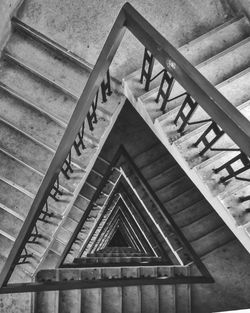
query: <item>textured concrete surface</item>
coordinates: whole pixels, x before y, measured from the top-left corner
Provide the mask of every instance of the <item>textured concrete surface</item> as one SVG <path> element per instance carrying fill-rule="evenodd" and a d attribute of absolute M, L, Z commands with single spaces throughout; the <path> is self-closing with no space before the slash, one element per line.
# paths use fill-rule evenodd
<path fill-rule="evenodd" d="M 250 283 L 250 257 L 246 250 L 242 247 L 238 241 L 234 241 L 229 244 L 219 249 L 207 256 L 204 262 L 211 274 L 215 280 L 215 284 L 210 284 L 192 285 L 192 313 L 207 313 L 250 308 L 250 299 L 249 295 Z"/>
<path fill-rule="evenodd" d="M 1 0 L 0 3 L 0 52 L 10 32 L 10 16 L 12 15 L 16 8 L 23 0 Z"/>
<path fill-rule="evenodd" d="M 89 62 L 94 64 L 101 50 L 107 36 L 121 8 L 125 1 L 109 0 L 107 1 L 91 0 L 25 0 L 23 8 L 20 14 L 21 19 L 87 60 Z M 173 44 L 177 47 L 202 34 L 222 23 L 230 14 L 229 8 L 225 1 L 211 0 L 167 0 L 169 1 L 159 0 L 154 1 L 148 0 L 134 0 L 129 2 L 160 32 Z M 133 71 L 140 65 L 143 54 L 143 48 L 137 40 L 130 34 L 126 33 L 125 37 L 113 62 L 113 74 L 120 78 Z"/>
<path fill-rule="evenodd" d="M 230 5 L 234 12 L 238 13 L 236 14 L 242 13 L 249 17 L 250 19 L 250 5 L 249 0 L 228 0 L 229 5 Z"/>

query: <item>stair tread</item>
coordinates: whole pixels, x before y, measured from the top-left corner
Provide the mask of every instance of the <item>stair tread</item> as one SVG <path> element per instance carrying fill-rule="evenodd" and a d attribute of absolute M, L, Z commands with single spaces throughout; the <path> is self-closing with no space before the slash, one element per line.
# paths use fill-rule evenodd
<path fill-rule="evenodd" d="M 26 164 L 38 170 L 43 173 L 45 173 L 50 163 L 53 156 L 52 152 L 46 149 L 34 141 L 29 138 L 28 136 L 24 136 L 24 134 L 18 131 L 9 125 L 0 120 L 1 130 L 0 134 L 1 138 L 1 148 L 2 148 L 9 153 Z"/>
<path fill-rule="evenodd" d="M 19 31 L 44 44 L 60 54 L 69 59 L 73 62 L 79 65 L 89 72 L 93 70 L 93 65 L 90 64 L 72 52 L 68 50 L 50 38 L 33 28 L 29 25 L 25 23 L 20 19 L 18 17 L 14 16 L 11 21 L 15 28 Z"/>
<path fill-rule="evenodd" d="M 0 178 L 0 203 L 2 204 L 11 210 L 15 213 L 16 211 L 18 218 L 23 217 L 23 220 L 27 215 L 28 213 L 33 200 L 33 199 L 19 190 L 3 181 Z"/>
<path fill-rule="evenodd" d="M 148 181 L 152 188 L 156 191 L 160 189 L 166 185 L 177 179 L 182 177 L 185 175 L 183 171 L 179 165 L 177 164 L 176 164 L 155 176 L 150 179 Z"/>
<path fill-rule="evenodd" d="M 212 212 L 212 208 L 208 202 L 202 199 L 194 204 L 184 209 L 173 215 L 172 216 L 176 224 L 181 228 L 189 225 L 198 220 L 204 216 Z"/>
<path fill-rule="evenodd" d="M 214 230 L 220 226 L 224 224 L 220 218 L 215 211 L 214 211 L 189 224 L 189 225 L 182 227 L 182 231 L 184 235 L 187 239 L 188 241 L 192 241 L 196 240 Z"/>
<path fill-rule="evenodd" d="M 33 194 L 35 194 L 37 191 L 41 183 L 43 176 L 38 173 L 25 166 L 13 158 L 12 158 L 4 153 L 0 150 L 0 176 L 7 178 L 10 182 L 12 180 L 16 184 L 27 190 Z"/>
<path fill-rule="evenodd" d="M 249 201 L 241 202 L 240 199 L 242 197 L 248 197 L 250 193 L 250 187 L 248 184 L 245 186 L 240 186 L 239 188 L 235 188 L 234 190 L 226 192 L 225 191 L 222 198 L 220 194 L 219 196 L 220 199 L 229 212 L 234 218 L 235 219 L 237 224 L 240 225 L 245 225 L 249 223 L 250 221 L 250 215 L 248 211 L 249 209 Z M 249 176 L 249 170 L 248 172 L 248 178 Z M 250 233 L 249 230 L 248 233 Z"/>
<path fill-rule="evenodd" d="M 239 107 L 250 99 L 250 95 L 248 86 L 250 79 L 250 68 L 249 68 L 234 77 L 228 81 L 224 82 L 217 87 L 220 92 L 236 107 Z M 177 131 L 179 123 L 175 126 L 173 122 L 175 117 L 177 113 L 177 109 L 171 111 L 163 116 L 159 119 L 161 126 L 164 132 L 170 140 L 172 142 L 178 140 L 180 140 L 177 142 L 181 142 L 190 136 L 187 134 L 193 135 L 191 133 L 196 130 L 202 129 L 199 124 L 191 125 L 187 127 L 184 133 L 186 137 L 182 139 L 179 139 L 180 135 Z M 199 106 L 198 107 L 191 120 L 192 121 L 201 120 L 209 118 L 208 114 Z"/>
<path fill-rule="evenodd" d="M 202 199 L 202 196 L 199 191 L 195 188 L 192 188 L 180 194 L 174 198 L 170 200 L 169 200 L 165 203 L 164 204 L 169 212 L 171 214 L 176 213 L 191 205 Z"/>
<path fill-rule="evenodd" d="M 76 102 L 73 98 L 64 94 L 54 87 L 33 74 L 14 64 L 10 63 L 6 61 L 1 61 L 1 81 L 8 86 L 12 87 L 14 90 L 28 99 L 29 99 L 39 107 L 46 109 L 47 112 L 51 112 L 54 116 L 58 116 L 62 120 L 67 122 L 69 119 L 74 109 Z M 36 92 L 34 93 L 34 89 Z"/>
<path fill-rule="evenodd" d="M 59 54 L 41 43 L 36 41 L 25 34 L 18 31 L 14 31 L 11 36 L 6 47 L 7 49 L 12 55 L 22 59 L 26 64 L 36 69 L 47 76 L 50 76 L 53 71 L 53 79 L 63 85 L 67 89 L 72 90 L 72 94 L 80 95 L 88 78 L 89 74 L 87 71 L 75 64 L 67 58 Z"/>
<path fill-rule="evenodd" d="M 195 251 L 200 257 L 204 257 L 207 254 L 213 251 L 219 247 L 231 241 L 234 237 L 233 233 L 229 230 L 227 226 L 222 226 L 202 237 L 197 240 L 193 241 L 191 244 Z"/>
<path fill-rule="evenodd" d="M 47 116 L 31 108 L 24 103 L 8 95 L 4 92 L 0 92 L 1 116 L 7 121 L 13 124 L 19 129 L 36 138 L 42 142 L 50 147 L 56 147 L 58 146 L 63 135 L 65 130 L 65 128 L 59 125 L 54 121 Z"/>
<path fill-rule="evenodd" d="M 249 24 L 245 16 L 240 18 L 232 19 L 207 33 L 199 37 L 178 49 L 194 66 L 210 58 L 219 53 L 249 36 Z M 123 80 L 125 84 L 127 84 L 129 89 L 131 89 L 133 94 L 135 98 L 140 97 L 144 92 L 143 85 L 139 83 L 139 79 L 141 71 L 140 69 L 131 74 Z M 162 66 L 156 61 L 153 72 L 153 76 L 161 70 Z M 160 77 L 157 81 L 157 79 L 151 83 L 151 89 L 155 88 L 160 82 Z"/>

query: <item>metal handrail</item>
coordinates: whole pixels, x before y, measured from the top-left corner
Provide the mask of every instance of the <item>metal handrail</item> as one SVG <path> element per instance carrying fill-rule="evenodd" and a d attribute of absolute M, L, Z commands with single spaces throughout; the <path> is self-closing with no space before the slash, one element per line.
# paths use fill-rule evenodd
<path fill-rule="evenodd" d="M 0 287 L 6 285 L 16 264 L 19 257 L 22 252 L 29 237 L 56 181 L 64 163 L 68 156 L 75 139 L 87 115 L 98 89 L 101 84 L 124 35 L 126 28 L 133 34 L 176 79 L 211 117 L 234 141 L 240 148 L 245 153 L 250 157 L 250 122 L 196 69 L 157 31 L 127 2 L 121 9 L 101 52 L 99 57 L 73 113 L 67 128 L 50 165 L 34 200 L 28 215 L 18 236 L 11 251 L 0 275 Z"/>

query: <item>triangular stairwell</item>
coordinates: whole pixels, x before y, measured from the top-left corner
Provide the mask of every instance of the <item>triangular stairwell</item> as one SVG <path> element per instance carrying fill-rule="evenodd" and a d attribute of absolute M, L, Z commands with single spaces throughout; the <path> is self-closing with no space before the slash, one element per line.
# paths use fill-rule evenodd
<path fill-rule="evenodd" d="M 227 286 L 247 303 L 244 287 L 247 283 L 243 274 L 249 275 L 249 218 L 246 204 L 248 200 L 249 182 L 246 176 L 249 168 L 249 122 L 240 112 L 248 117 L 247 84 L 242 84 L 248 74 L 249 61 L 245 54 L 249 47 L 249 25 L 244 16 L 232 19 L 180 49 L 196 69 L 127 2 L 120 12 L 94 68 L 77 56 L 23 22 L 17 17 L 12 18 L 13 30 L 1 57 L 0 100 L 3 108 L 0 119 L 1 138 L 0 155 L 0 191 L 1 215 L 0 228 L 1 256 L 0 293 L 25 293 L 16 297 L 1 295 L 2 303 L 13 302 L 9 305 L 13 312 L 21 307 L 27 312 L 125 313 L 202 312 L 214 307 L 211 298 L 220 308 L 239 307 L 239 301 L 235 304 L 227 290 Z M 109 67 L 126 29 L 127 27 L 145 47 L 142 69 L 123 79 L 126 100 L 122 93 L 119 81 L 110 76 Z M 230 95 L 231 83 L 238 90 L 240 79 L 242 90 L 232 102 L 240 107 L 239 112 L 203 77 L 201 73 L 225 95 Z M 237 61 L 232 69 L 226 62 L 232 54 Z M 241 215 L 234 209 L 239 198 Z M 210 49 L 204 43 L 214 41 L 216 45 Z M 202 143 L 204 147 L 197 156 L 196 147 Z M 219 175 L 219 181 L 215 181 L 214 175 L 222 172 L 227 176 Z M 222 147 L 213 146 L 223 137 Z M 210 192 L 215 185 L 218 190 L 216 196 Z M 230 211 L 226 207 L 231 200 L 234 206 Z M 204 170 L 205 174 L 202 180 L 199 170 Z M 233 29 L 236 36 L 229 36 Z M 234 162 L 239 162 L 238 167 L 234 168 Z M 210 159 L 204 160 L 207 152 Z"/>

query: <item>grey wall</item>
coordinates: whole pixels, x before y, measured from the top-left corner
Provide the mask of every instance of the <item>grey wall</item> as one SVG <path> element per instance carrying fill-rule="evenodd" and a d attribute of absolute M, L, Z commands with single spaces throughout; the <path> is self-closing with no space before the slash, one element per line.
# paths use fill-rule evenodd
<path fill-rule="evenodd" d="M 23 2 L 23 0 L 0 0 L 0 52 L 2 48 L 4 44 L 4 43 L 8 37 L 8 35 L 10 31 L 10 18 L 13 13 L 19 4 Z"/>
<path fill-rule="evenodd" d="M 250 1 L 248 0 L 228 0 L 229 4 L 230 4 L 234 11 L 239 13 L 241 12 L 245 13 L 248 17 L 250 20 Z"/>
<path fill-rule="evenodd" d="M 207 256 L 203 261 L 215 280 L 215 284 L 198 284 L 192 286 L 192 313 L 206 313 L 217 312 L 250 308 L 250 256 L 248 253 L 237 240 L 236 240 L 216 250 Z"/>

